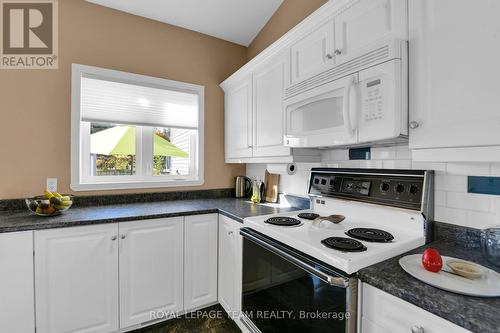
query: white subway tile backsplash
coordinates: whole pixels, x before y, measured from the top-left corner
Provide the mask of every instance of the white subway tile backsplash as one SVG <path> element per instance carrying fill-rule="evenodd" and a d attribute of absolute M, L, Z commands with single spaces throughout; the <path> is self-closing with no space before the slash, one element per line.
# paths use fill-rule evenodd
<path fill-rule="evenodd" d="M 447 207 L 435 206 L 435 220 L 463 226 L 467 226 L 467 210 L 449 208 Z"/>
<path fill-rule="evenodd" d="M 349 153 L 348 149 L 336 149 L 334 150 L 326 150 L 322 152 L 322 160 L 325 161 L 344 161 L 349 160 Z"/>
<path fill-rule="evenodd" d="M 450 208 L 454 208 L 470 210 L 475 211 L 490 212 L 492 205 L 492 201 L 490 196 L 466 193 L 452 192 L 448 192 L 447 195 L 446 206 Z"/>
<path fill-rule="evenodd" d="M 372 155 L 372 160 L 356 160 L 350 161 L 348 157 L 348 149 L 323 150 L 322 155 L 323 165 L 329 167 L 358 168 L 417 169 L 435 171 L 435 221 L 444 222 L 477 228 L 481 228 L 495 224 L 500 225 L 500 196 L 493 196 L 467 193 L 467 176 L 500 176 L 500 163 L 447 163 L 411 161 L 411 152 L 406 144 L 388 147 L 375 147 L 371 149 Z M 311 166 L 317 166 L 321 164 L 304 164 L 298 167 L 297 175 L 290 176 L 286 173 L 281 175 L 280 188 L 281 192 L 303 196 L 307 196 L 307 184 Z M 259 165 L 247 164 L 247 175 L 257 177 L 263 177 L 266 169 L 266 164 Z"/>
<path fill-rule="evenodd" d="M 491 163 L 490 168 L 490 175 L 496 177 L 500 177 L 500 163 Z"/>
<path fill-rule="evenodd" d="M 383 168 L 386 169 L 411 169 L 411 160 L 383 160 Z"/>
<path fill-rule="evenodd" d="M 374 160 L 396 159 L 396 148 L 395 146 L 392 146 L 388 147 L 379 147 L 371 148 L 371 159 Z"/>
<path fill-rule="evenodd" d="M 447 174 L 452 175 L 461 175 L 482 176 L 490 176 L 490 163 L 446 163 L 446 170 Z"/>
<path fill-rule="evenodd" d="M 498 221 L 497 214 L 491 213 L 472 211 L 468 211 L 467 214 L 467 226 L 474 228 L 477 228 L 482 229 L 493 226 L 498 224 Z"/>
<path fill-rule="evenodd" d="M 423 170 L 433 170 L 437 173 L 435 174 L 441 173 L 445 173 L 446 171 L 446 163 L 430 162 L 412 161 L 412 169 Z"/>
<path fill-rule="evenodd" d="M 362 168 L 383 168 L 383 161 L 381 160 L 360 160 L 359 162 L 359 166 Z"/>
<path fill-rule="evenodd" d="M 446 196 L 447 192 L 438 190 L 435 190 L 435 205 L 440 206 L 446 206 Z"/>
<path fill-rule="evenodd" d="M 339 163 L 339 167 L 344 168 L 360 168 L 360 161 L 358 160 L 352 160 L 348 161 L 342 161 Z"/>
<path fill-rule="evenodd" d="M 396 146 L 396 159 L 400 159 L 409 160 L 413 157 L 411 157 L 411 152 L 408 146 L 406 145 L 400 145 Z"/>
<path fill-rule="evenodd" d="M 455 176 L 457 175 L 452 176 L 439 174 L 435 174 L 435 189 L 437 190 L 450 191 L 466 193 L 467 189 L 467 176 Z"/>

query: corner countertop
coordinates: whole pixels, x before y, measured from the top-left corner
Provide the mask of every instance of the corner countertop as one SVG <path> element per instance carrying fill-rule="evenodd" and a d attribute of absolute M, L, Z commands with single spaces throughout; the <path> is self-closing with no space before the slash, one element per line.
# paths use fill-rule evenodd
<path fill-rule="evenodd" d="M 468 330 L 478 333 L 500 333 L 500 298 L 486 298 L 466 296 L 445 291 L 426 284 L 412 277 L 401 268 L 398 261 L 402 257 L 406 255 L 420 253 L 427 247 L 434 247 L 443 255 L 459 258 L 477 263 L 497 271 L 500 270 L 487 262 L 482 256 L 480 249 L 468 249 L 458 246 L 453 242 L 445 240 L 440 240 L 361 270 L 358 272 L 360 280 L 419 307 Z"/>
<path fill-rule="evenodd" d="M 35 230 L 108 223 L 169 217 L 215 213 L 219 213 L 240 222 L 246 217 L 279 213 L 298 210 L 298 208 L 290 207 L 282 207 L 271 205 L 255 204 L 248 202 L 248 199 L 223 198 L 211 199 L 179 200 L 126 204 L 80 207 L 73 207 L 63 214 L 51 217 L 41 217 L 30 214 L 28 210 L 21 210 L 0 212 L 0 233 L 31 230 Z"/>

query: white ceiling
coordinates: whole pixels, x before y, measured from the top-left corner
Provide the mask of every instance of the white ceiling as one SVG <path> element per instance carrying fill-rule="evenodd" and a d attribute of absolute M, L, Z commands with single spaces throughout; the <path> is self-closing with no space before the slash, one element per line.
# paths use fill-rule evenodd
<path fill-rule="evenodd" d="M 247 47 L 284 0 L 86 0 L 90 2 L 126 12 L 188 29 L 236 43 Z"/>

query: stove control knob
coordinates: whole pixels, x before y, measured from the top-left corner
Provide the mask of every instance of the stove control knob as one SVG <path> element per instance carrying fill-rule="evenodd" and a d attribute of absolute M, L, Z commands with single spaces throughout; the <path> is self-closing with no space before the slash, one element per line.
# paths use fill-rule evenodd
<path fill-rule="evenodd" d="M 419 189 L 416 185 L 411 185 L 409 189 L 410 194 L 415 195 L 418 193 Z"/>
<path fill-rule="evenodd" d="M 380 187 L 380 189 L 382 192 L 386 192 L 389 191 L 390 187 L 391 186 L 387 183 L 382 183 Z"/>
<path fill-rule="evenodd" d="M 397 193 L 401 193 L 404 192 L 405 188 L 406 187 L 402 184 L 398 184 L 395 189 Z"/>

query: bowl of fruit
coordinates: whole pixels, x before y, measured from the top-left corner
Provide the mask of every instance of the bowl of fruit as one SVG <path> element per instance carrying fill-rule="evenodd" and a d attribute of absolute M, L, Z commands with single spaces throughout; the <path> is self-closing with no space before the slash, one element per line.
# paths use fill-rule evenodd
<path fill-rule="evenodd" d="M 62 195 L 56 192 L 45 191 L 45 195 L 31 198 L 25 200 L 28 208 L 31 212 L 39 216 L 52 216 L 57 215 L 68 210 L 72 206 L 73 202 L 73 196 L 69 195 Z"/>

